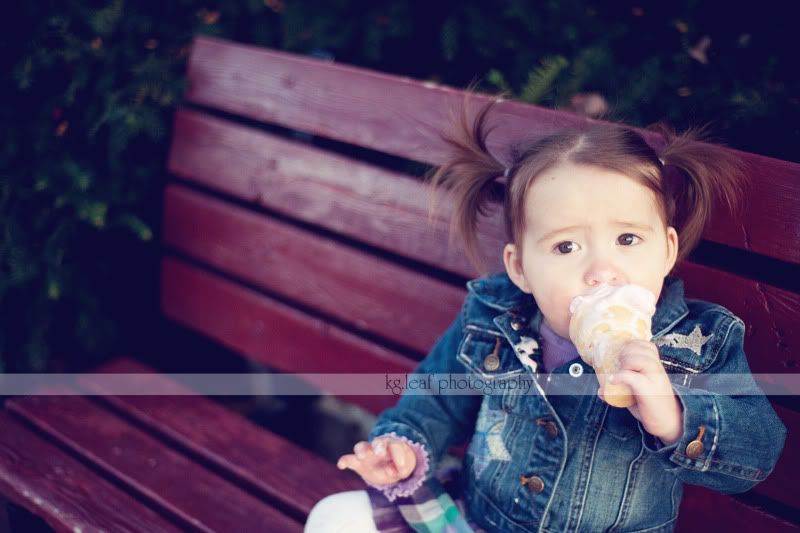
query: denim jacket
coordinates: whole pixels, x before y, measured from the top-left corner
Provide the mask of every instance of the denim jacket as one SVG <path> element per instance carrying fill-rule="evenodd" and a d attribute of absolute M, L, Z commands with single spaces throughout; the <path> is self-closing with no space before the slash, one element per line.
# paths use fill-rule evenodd
<path fill-rule="evenodd" d="M 584 377 L 582 394 L 549 394 L 549 383 L 541 369 L 540 351 L 530 351 L 531 339 L 537 339 L 542 316 L 531 296 L 520 291 L 503 272 L 467 282 L 468 294 L 458 316 L 415 370 L 415 374 L 462 374 L 490 381 L 525 375 L 533 385 L 528 393 L 515 388 L 470 395 L 430 394 L 403 394 L 397 404 L 381 414 L 369 438 L 392 432 L 421 444 L 430 456 L 429 477 L 449 446 L 469 441 L 464 461 L 465 505 L 469 518 L 489 531 L 516 532 L 571 532 L 575 531 L 666 532 L 674 530 L 684 483 L 704 486 L 724 494 L 745 492 L 770 474 L 784 445 L 786 429 L 753 381 L 743 349 L 744 322 L 717 304 L 684 298 L 682 280 L 667 277 L 652 322 L 653 339 L 683 410 L 683 434 L 677 442 L 666 447 L 646 431 L 627 409 L 607 406 L 596 394 L 598 383 L 593 369 L 578 358 L 550 371 L 549 377 Z M 715 377 L 742 373 L 742 380 L 749 380 L 756 394 L 728 395 L 713 392 Z"/>

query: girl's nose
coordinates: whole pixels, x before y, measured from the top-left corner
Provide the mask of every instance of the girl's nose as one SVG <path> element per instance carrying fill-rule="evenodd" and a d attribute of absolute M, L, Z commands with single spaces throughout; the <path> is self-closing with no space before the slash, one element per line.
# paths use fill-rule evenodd
<path fill-rule="evenodd" d="M 610 262 L 603 260 L 597 260 L 592 263 L 590 267 L 586 272 L 584 280 L 587 285 L 593 287 L 601 284 L 616 285 L 623 283 L 624 281 L 622 273 Z"/>

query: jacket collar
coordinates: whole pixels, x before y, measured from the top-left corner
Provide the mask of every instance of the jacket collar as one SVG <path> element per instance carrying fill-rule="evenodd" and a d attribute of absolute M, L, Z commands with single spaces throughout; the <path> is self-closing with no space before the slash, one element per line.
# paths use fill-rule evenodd
<path fill-rule="evenodd" d="M 496 272 L 468 282 L 467 289 L 482 303 L 496 310 L 517 315 L 523 314 L 533 318 L 531 325 L 537 324 L 540 320 L 540 313 L 531 295 L 524 293 L 513 283 L 505 272 Z M 688 314 L 688 308 L 685 301 L 683 282 L 679 278 L 668 276 L 665 280 L 652 322 L 653 337 L 657 338 L 666 333 Z"/>

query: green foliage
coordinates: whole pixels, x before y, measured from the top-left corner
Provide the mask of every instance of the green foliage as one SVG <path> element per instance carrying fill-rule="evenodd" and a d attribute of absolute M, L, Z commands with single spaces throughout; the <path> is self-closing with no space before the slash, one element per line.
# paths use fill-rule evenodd
<path fill-rule="evenodd" d="M 160 201 L 172 115 L 184 92 L 185 64 L 192 36 L 204 33 L 463 87 L 477 80 L 480 90 L 508 92 L 512 97 L 550 107 L 574 108 L 576 96 L 595 93 L 609 104 L 609 117 L 641 126 L 664 119 L 679 128 L 711 121 L 717 137 L 739 148 L 793 160 L 800 137 L 800 84 L 787 7 L 769 2 L 742 11 L 720 0 L 641 3 L 633 1 L 591 2 L 575 0 L 532 2 L 525 0 L 433 2 L 406 0 L 275 0 L 134 2 L 121 0 L 13 2 L 0 23 L 1 77 L 0 136 L 0 370 L 34 370 L 93 362 L 139 337 L 143 314 L 157 312 L 157 268 Z"/>
<path fill-rule="evenodd" d="M 528 79 L 522 89 L 520 99 L 529 103 L 539 103 L 544 95 L 546 95 L 552 88 L 559 74 L 569 66 L 569 61 L 562 56 L 543 57 L 541 67 L 537 67 L 529 73 Z"/>
<path fill-rule="evenodd" d="M 158 217 L 159 184 L 163 182 L 166 142 L 172 115 L 184 89 L 185 47 L 205 22 L 192 4 L 170 11 L 148 13 L 133 4 L 117 0 L 97 9 L 75 3 L 19 6 L 19 12 L 5 19 L 2 37 L 4 71 L 11 73 L 2 82 L 0 166 L 2 170 L 0 212 L 0 314 L 3 318 L 0 340 L 0 359 L 5 370 L 33 371 L 73 365 L 99 360 L 121 344 L 120 330 L 127 328 L 127 337 L 136 335 L 127 320 L 145 306 L 154 307 L 136 288 L 157 284 L 157 279 L 143 277 L 156 252 L 154 230 Z"/>

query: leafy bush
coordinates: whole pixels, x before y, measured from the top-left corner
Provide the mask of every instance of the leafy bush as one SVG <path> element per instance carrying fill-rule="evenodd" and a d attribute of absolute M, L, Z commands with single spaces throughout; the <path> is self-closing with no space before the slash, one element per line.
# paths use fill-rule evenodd
<path fill-rule="evenodd" d="M 798 75 L 786 9 L 768 2 L 736 9 L 720 1 L 687 0 L 665 3 L 504 0 L 500 2 L 258 0 L 213 3 L 191 0 L 157 2 L 106 2 L 18 2 L 6 9 L 0 41 L 3 52 L 0 163 L 0 369 L 21 371 L 75 367 L 88 364 L 139 342 L 157 308 L 157 267 L 160 198 L 172 115 L 183 93 L 185 63 L 192 36 L 199 32 L 300 53 L 328 56 L 343 62 L 463 87 L 475 80 L 484 91 L 507 90 L 521 100 L 594 114 L 609 108 L 609 116 L 640 126 L 664 119 L 678 127 L 710 121 L 719 138 L 739 148 L 787 159 L 797 158 L 800 116 Z"/>

